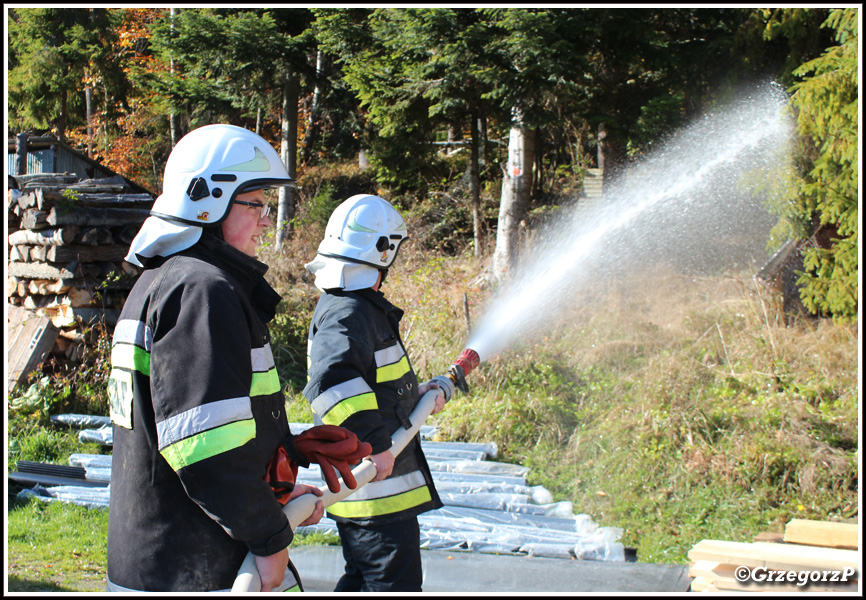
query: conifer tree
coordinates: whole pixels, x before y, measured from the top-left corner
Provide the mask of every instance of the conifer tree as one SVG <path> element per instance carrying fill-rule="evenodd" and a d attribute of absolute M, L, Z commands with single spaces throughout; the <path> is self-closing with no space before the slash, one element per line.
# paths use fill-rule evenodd
<path fill-rule="evenodd" d="M 64 141 L 70 128 L 83 126 L 86 122 L 85 89 L 97 84 L 102 88 L 106 114 L 124 104 L 129 87 L 117 54 L 116 28 L 119 13 L 103 8 L 16 8 L 10 10 L 7 22 L 10 48 L 8 82 L 10 126 L 19 130 L 50 131 Z"/>
<path fill-rule="evenodd" d="M 824 25 L 835 29 L 838 45 L 828 48 L 821 56 L 802 65 L 794 74 L 805 78 L 794 86 L 795 92 L 792 101 L 804 151 L 801 166 L 795 180 L 795 194 L 790 198 L 788 218 L 798 224 L 801 238 L 810 238 L 819 227 L 831 231 L 832 244 L 829 248 L 817 246 L 807 248 L 803 256 L 805 269 L 798 281 L 801 285 L 801 298 L 805 306 L 814 313 L 829 315 L 840 321 L 851 321 L 857 318 L 859 269 L 858 144 L 858 115 L 859 99 L 858 60 L 858 8 L 832 10 Z"/>

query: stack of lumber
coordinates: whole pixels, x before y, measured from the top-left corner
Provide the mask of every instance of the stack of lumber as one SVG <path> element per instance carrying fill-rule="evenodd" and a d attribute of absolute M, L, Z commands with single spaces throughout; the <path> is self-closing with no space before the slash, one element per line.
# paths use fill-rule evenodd
<path fill-rule="evenodd" d="M 689 574 L 692 578 L 691 591 L 732 593 L 739 592 L 795 593 L 857 592 L 859 588 L 859 524 L 795 519 L 787 524 L 784 534 L 761 534 L 751 543 L 745 543 L 713 540 L 703 540 L 694 546 L 688 554 L 690 561 Z M 738 581 L 737 570 L 744 567 L 757 574 L 759 579 L 749 578 L 745 581 Z M 808 576 L 811 580 L 802 586 L 797 584 Z M 787 572 L 793 572 L 792 580 L 787 578 Z"/>
<path fill-rule="evenodd" d="M 131 241 L 148 215 L 154 200 L 149 193 L 134 193 L 127 181 L 120 176 L 81 180 L 72 173 L 41 173 L 9 177 L 7 193 L 8 223 L 7 303 L 30 311 L 39 317 L 47 318 L 60 332 L 53 352 L 74 363 L 80 362 L 86 345 L 94 343 L 86 334 L 92 325 L 101 323 L 112 328 L 138 273 L 136 267 L 123 260 Z"/>

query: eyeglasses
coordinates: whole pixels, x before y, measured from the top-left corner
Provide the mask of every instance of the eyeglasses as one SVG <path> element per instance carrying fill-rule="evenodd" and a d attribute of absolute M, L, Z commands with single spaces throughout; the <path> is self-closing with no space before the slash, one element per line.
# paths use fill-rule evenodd
<path fill-rule="evenodd" d="M 232 200 L 232 203 L 255 207 L 260 209 L 260 214 L 259 218 L 263 219 L 269 215 L 271 208 L 269 205 L 256 202 L 249 202 L 236 200 Z"/>

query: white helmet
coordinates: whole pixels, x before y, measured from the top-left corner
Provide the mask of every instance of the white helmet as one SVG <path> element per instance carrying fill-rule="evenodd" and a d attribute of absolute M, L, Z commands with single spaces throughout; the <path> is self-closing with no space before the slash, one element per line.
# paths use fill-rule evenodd
<path fill-rule="evenodd" d="M 342 259 L 351 262 L 369 265 L 381 270 L 389 269 L 394 260 L 400 245 L 408 236 L 407 229 L 402 217 L 386 200 L 374 195 L 359 194 L 351 197 L 338 206 L 331 215 L 325 231 L 325 236 L 318 248 L 318 254 L 322 256 Z"/>
<path fill-rule="evenodd" d="M 231 201 L 240 193 L 268 187 L 291 186 L 295 185 L 278 154 L 268 142 L 258 135 L 244 128 L 225 124 L 214 124 L 195 129 L 180 140 L 172 151 L 166 164 L 163 185 L 163 192 L 154 203 L 150 214 L 161 218 L 190 225 L 205 226 L 218 224 L 227 216 Z"/>

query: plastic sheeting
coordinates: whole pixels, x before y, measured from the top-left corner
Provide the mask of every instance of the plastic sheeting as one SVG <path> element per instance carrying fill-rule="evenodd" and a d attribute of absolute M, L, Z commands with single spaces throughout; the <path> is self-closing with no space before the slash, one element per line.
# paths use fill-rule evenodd
<path fill-rule="evenodd" d="M 625 561 L 625 550 L 620 540 L 623 530 L 613 527 L 600 527 L 586 514 L 574 514 L 574 507 L 570 501 L 555 501 L 551 493 L 542 486 L 528 486 L 529 467 L 490 460 L 498 455 L 495 444 L 431 441 L 437 430 L 427 425 L 421 429 L 422 445 L 444 508 L 419 515 L 423 548 L 488 553 L 603 561 Z M 38 486 L 18 494 L 42 500 L 70 502 L 94 508 L 108 506 L 108 487 L 98 489 L 75 486 L 58 486 L 47 488 Z M 72 454 L 69 463 L 86 469 L 86 480 L 110 482 L 111 457 L 106 455 Z M 318 467 L 300 468 L 297 481 L 311 485 L 325 486 Z M 79 432 L 92 440 L 111 445 L 111 426 Z M 300 532 L 323 531 L 337 533 L 336 522 L 325 516 L 317 525 L 298 528 Z M 292 423 L 291 430 L 298 434 L 313 425 Z"/>

